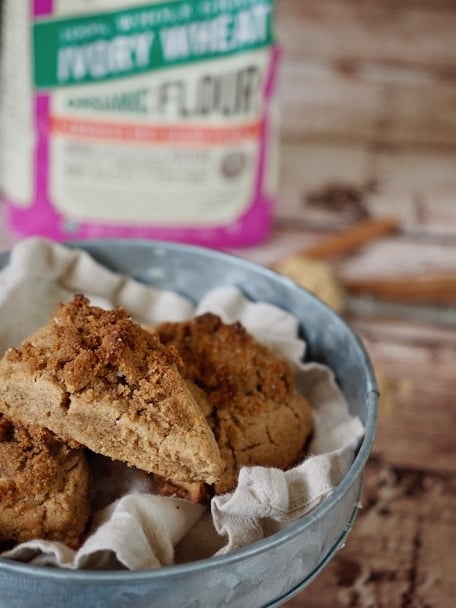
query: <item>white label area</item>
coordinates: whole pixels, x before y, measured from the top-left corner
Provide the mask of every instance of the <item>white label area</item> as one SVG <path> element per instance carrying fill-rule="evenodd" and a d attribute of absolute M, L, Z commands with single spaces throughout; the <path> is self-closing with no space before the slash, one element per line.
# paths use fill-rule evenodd
<path fill-rule="evenodd" d="M 92 220 L 119 223 L 158 223 L 168 225 L 214 226 L 233 221 L 247 210 L 252 201 L 256 182 L 264 105 L 263 91 L 269 67 L 269 53 L 263 49 L 226 58 L 196 63 L 108 82 L 60 89 L 53 92 L 51 98 L 51 119 L 50 188 L 52 201 L 59 211 L 76 220 Z"/>

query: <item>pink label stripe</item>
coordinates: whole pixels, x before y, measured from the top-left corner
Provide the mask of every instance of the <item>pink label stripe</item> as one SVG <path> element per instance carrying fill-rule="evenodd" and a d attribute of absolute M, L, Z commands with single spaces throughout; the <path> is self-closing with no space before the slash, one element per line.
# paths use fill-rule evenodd
<path fill-rule="evenodd" d="M 33 15 L 36 16 L 47 15 L 52 14 L 53 8 L 54 0 L 33 0 Z M 21 0 L 19 1 L 25 1 Z"/>

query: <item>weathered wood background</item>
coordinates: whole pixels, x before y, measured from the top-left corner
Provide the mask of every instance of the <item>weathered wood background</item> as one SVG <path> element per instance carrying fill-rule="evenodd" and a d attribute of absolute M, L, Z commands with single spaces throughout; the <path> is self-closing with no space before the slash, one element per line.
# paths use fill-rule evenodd
<path fill-rule="evenodd" d="M 452 0 L 318 0 L 278 0 L 278 30 L 283 49 L 280 92 L 282 106 L 280 198 L 276 229 L 269 243 L 242 253 L 268 265 L 287 253 L 304 247 L 326 234 L 364 217 L 396 216 L 401 222 L 402 233 L 375 242 L 350 256 L 334 261 L 334 267 L 341 278 L 357 278 L 451 273 L 456 276 L 456 1 Z M 362 337 L 375 363 L 382 392 L 377 439 L 366 473 L 363 507 L 346 545 L 323 572 L 309 587 L 285 604 L 290 608 L 450 608 L 456 602 L 456 308 L 431 302 L 425 307 L 399 312 L 385 303 L 366 314 L 346 314 L 349 320 Z"/>
<path fill-rule="evenodd" d="M 279 89 L 282 106 L 282 170 L 283 202 L 278 215 L 285 220 L 298 216 L 313 226 L 320 226 L 323 221 L 337 223 L 349 214 L 394 212 L 400 214 L 406 229 L 420 235 L 424 230 L 440 235 L 456 232 L 454 196 L 456 180 L 456 2 L 452 0 L 381 0 L 278 0 L 278 34 L 284 51 Z"/>
<path fill-rule="evenodd" d="M 456 273 L 456 0 L 278 0 L 278 33 L 283 50 L 279 92 L 282 106 L 280 184 L 280 195 L 274 232 L 266 244 L 235 252 L 266 265 L 362 218 L 394 216 L 401 222 L 401 233 L 372 243 L 353 254 L 332 261 L 340 280 L 398 276 L 405 277 Z M 374 362 L 382 392 L 378 433 L 366 476 L 363 506 L 346 544 L 315 582 L 287 603 L 288 608 L 451 608 L 456 600 L 456 306 L 431 299 L 422 306 L 414 305 L 403 309 L 371 301 L 368 306 L 344 313 L 365 342 Z M 14 242 L 6 227 L 0 224 L 2 249 Z"/>

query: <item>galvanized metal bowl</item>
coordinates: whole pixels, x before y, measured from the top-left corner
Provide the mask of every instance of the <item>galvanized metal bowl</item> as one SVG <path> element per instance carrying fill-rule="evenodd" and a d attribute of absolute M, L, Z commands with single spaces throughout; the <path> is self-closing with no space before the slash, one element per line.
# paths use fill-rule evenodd
<path fill-rule="evenodd" d="M 298 318 L 302 333 L 308 345 L 306 358 L 327 364 L 331 367 L 348 401 L 352 414 L 360 417 L 365 426 L 365 436 L 349 471 L 330 497 L 309 514 L 278 533 L 230 554 L 185 564 L 138 572 L 122 571 L 72 571 L 27 565 L 0 559 L 0 608 L 50 607 L 81 608 L 165 608 L 217 608 L 222 606 L 249 608 L 278 606 L 308 585 L 324 567 L 343 543 L 354 522 L 361 492 L 363 471 L 372 446 L 376 423 L 377 392 L 375 380 L 368 357 L 358 338 L 341 318 L 319 300 L 293 282 L 265 268 L 233 256 L 197 247 L 171 243 L 134 240 L 93 240 L 67 244 L 85 250 L 106 267 L 160 288 L 170 289 L 197 301 L 211 288 L 226 285 L 237 285 L 250 300 L 268 302 L 288 310 Z M 8 253 L 0 256 L 0 269 L 8 262 Z"/>

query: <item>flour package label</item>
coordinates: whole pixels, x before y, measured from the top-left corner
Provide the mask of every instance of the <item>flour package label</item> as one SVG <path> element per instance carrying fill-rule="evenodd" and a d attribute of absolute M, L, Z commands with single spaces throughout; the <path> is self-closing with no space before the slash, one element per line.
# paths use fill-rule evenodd
<path fill-rule="evenodd" d="M 39 234 L 60 240 L 103 237 L 138 237 L 191 242 L 219 248 L 260 242 L 268 235 L 275 202 L 277 177 L 277 108 L 273 98 L 279 57 L 274 35 L 275 0 L 134 0 L 3 0 L 0 115 L 0 187 L 12 229 L 22 235 Z"/>

